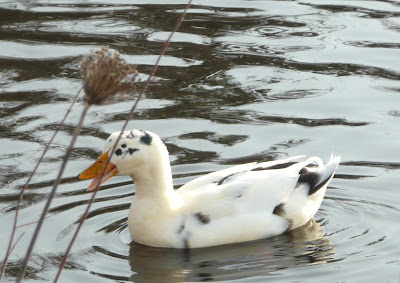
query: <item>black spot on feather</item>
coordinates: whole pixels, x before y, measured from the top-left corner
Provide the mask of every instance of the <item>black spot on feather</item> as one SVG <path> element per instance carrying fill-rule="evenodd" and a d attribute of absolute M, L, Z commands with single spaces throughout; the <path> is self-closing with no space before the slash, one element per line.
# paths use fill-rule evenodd
<path fill-rule="evenodd" d="M 321 182 L 316 186 L 312 188 L 310 188 L 309 193 L 309 195 L 312 195 L 313 194 L 326 185 L 329 181 L 333 174 L 327 178 L 323 181 Z"/>
<path fill-rule="evenodd" d="M 149 133 L 145 132 L 145 136 L 144 134 L 140 139 L 140 142 L 143 144 L 147 145 L 151 145 L 152 141 L 153 138 L 151 137 Z"/>
<path fill-rule="evenodd" d="M 299 183 L 307 183 L 310 187 L 311 188 L 315 186 L 318 182 L 320 178 L 320 175 L 314 172 L 305 172 L 307 173 L 300 174 L 300 176 L 298 180 Z"/>
<path fill-rule="evenodd" d="M 236 198 L 240 198 L 244 195 L 245 191 L 249 188 L 246 186 L 245 186 L 241 187 L 242 188 L 235 190 L 237 191 L 233 191 L 233 197 Z"/>
<path fill-rule="evenodd" d="M 185 227 L 185 225 L 186 217 L 183 217 L 181 221 L 181 223 L 179 229 L 177 231 L 178 234 L 180 234 L 184 231 Z"/>
<path fill-rule="evenodd" d="M 122 151 L 120 148 L 116 150 L 115 153 L 117 156 L 118 156 L 122 155 Z"/>
<path fill-rule="evenodd" d="M 210 221 L 210 216 L 206 214 L 199 212 L 197 213 L 195 213 L 194 216 L 203 224 L 208 224 Z"/>
<path fill-rule="evenodd" d="M 300 176 L 298 180 L 298 182 L 296 186 L 298 186 L 302 184 L 307 184 L 309 187 L 309 193 L 307 194 L 311 195 L 315 193 L 323 187 L 328 183 L 333 174 L 328 177 L 324 180 L 321 180 L 321 175 L 317 173 L 313 172 L 308 172 L 310 171 L 305 168 L 304 168 L 299 172 Z"/>
<path fill-rule="evenodd" d="M 127 145 L 125 143 L 121 145 L 122 148 L 126 148 Z"/>
<path fill-rule="evenodd" d="M 252 171 L 260 171 L 267 170 L 282 169 L 287 168 L 297 163 L 298 162 L 287 162 L 285 163 L 277 164 L 272 166 L 262 167 L 258 167 L 251 170 Z"/>
<path fill-rule="evenodd" d="M 184 233 L 184 235 L 182 239 L 184 248 L 186 249 L 190 249 L 190 243 L 189 241 L 192 234 L 190 231 L 186 231 L 186 233 Z"/>
<path fill-rule="evenodd" d="M 314 189 L 320 186 L 317 186 L 317 185 L 320 180 L 320 175 L 314 172 L 305 172 L 307 173 L 300 174 L 297 186 L 304 184 L 308 185 L 309 187 L 309 195 L 311 195 L 317 191 L 319 189 Z"/>
<path fill-rule="evenodd" d="M 299 172 L 299 174 L 304 174 L 309 172 L 309 170 L 305 167 L 303 167 Z"/>
<path fill-rule="evenodd" d="M 136 148 L 129 148 L 128 151 L 131 155 L 135 152 L 140 150 Z"/>
<path fill-rule="evenodd" d="M 285 233 L 291 229 L 293 222 L 292 220 L 285 217 L 285 211 L 284 209 L 285 203 L 281 203 L 275 207 L 273 211 L 273 215 L 274 214 L 281 217 L 285 218 L 287 221 L 288 226 L 284 232 L 282 233 Z"/>
<path fill-rule="evenodd" d="M 234 173 L 229 175 L 228 175 L 223 178 L 219 181 L 218 181 L 217 185 L 222 185 L 227 179 L 236 174 L 238 173 Z"/>
<path fill-rule="evenodd" d="M 183 239 L 183 244 L 185 249 L 190 249 L 189 236 L 188 234 L 187 237 L 186 235 Z"/>
<path fill-rule="evenodd" d="M 178 234 L 182 233 L 185 228 L 185 224 L 183 222 L 177 232 Z"/>
<path fill-rule="evenodd" d="M 254 168 L 249 171 L 262 171 L 268 169 L 268 167 L 256 167 L 258 168 Z"/>
<path fill-rule="evenodd" d="M 273 214 L 280 216 L 284 215 L 284 211 L 283 206 L 284 208 L 285 203 L 281 203 L 275 207 L 273 211 Z"/>

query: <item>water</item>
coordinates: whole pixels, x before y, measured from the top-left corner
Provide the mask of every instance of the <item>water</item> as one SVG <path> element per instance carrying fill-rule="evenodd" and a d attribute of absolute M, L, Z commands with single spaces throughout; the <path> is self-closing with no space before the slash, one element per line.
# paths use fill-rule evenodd
<path fill-rule="evenodd" d="M 179 186 L 199 175 L 231 165 L 253 161 L 269 160 L 302 154 L 320 156 L 326 160 L 332 151 L 342 156 L 342 162 L 314 222 L 296 231 L 270 239 L 247 243 L 196 250 L 189 252 L 145 247 L 132 243 L 127 226 L 127 212 L 135 191 L 129 177 L 116 177 L 110 180 L 98 194 L 97 199 L 73 249 L 60 282 L 163 282 L 186 281 L 293 282 L 400 282 L 399 237 L 400 130 L 400 5 L 395 1 L 228 1 L 209 1 L 195 1 L 162 62 L 156 77 L 128 128 L 147 129 L 157 133 L 165 140 L 170 152 L 175 185 Z M 172 1 L 167 5 L 158 0 L 122 1 L 6 1 L 0 2 L 0 56 L 1 130 L 0 249 L 2 258 L 7 245 L 19 191 L 80 86 L 79 71 L 79 56 L 107 45 L 118 50 L 129 63 L 136 64 L 144 79 L 149 72 L 162 45 L 183 9 L 185 1 Z M 89 182 L 78 182 L 74 177 L 95 159 L 103 147 L 103 140 L 111 133 L 120 129 L 133 102 L 132 96 L 124 103 L 92 108 L 67 168 L 29 265 L 26 282 L 45 282 L 53 280 L 62 256 L 91 194 L 85 190 Z M 24 224 L 37 220 L 56 175 L 82 108 L 82 103 L 77 103 L 25 195 L 19 223 Z M 4 281 L 14 281 L 35 225 L 19 227 L 18 236 L 26 232 L 12 254 Z"/>

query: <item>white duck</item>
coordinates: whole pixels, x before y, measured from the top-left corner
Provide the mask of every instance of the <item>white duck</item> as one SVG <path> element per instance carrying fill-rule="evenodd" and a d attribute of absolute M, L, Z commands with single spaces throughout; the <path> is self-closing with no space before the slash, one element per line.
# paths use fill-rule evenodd
<path fill-rule="evenodd" d="M 134 241 L 149 246 L 179 248 L 196 248 L 255 240 L 274 236 L 299 227 L 307 223 L 316 213 L 321 203 L 328 185 L 331 180 L 340 161 L 340 157 L 331 157 L 330 161 L 324 165 L 320 158 L 313 157 L 301 162 L 302 156 L 268 162 L 244 164 L 211 173 L 195 179 L 184 185 L 179 190 L 174 190 L 167 148 L 157 135 L 148 131 L 132 130 L 123 133 L 103 179 L 102 183 L 114 175 L 130 175 L 136 184 L 136 194 L 131 204 L 128 221 L 129 229 Z M 89 191 L 96 187 L 110 153 L 120 132 L 115 132 L 107 139 L 103 153 L 95 163 L 79 175 L 80 179 L 96 178 L 89 186 Z M 314 162 L 318 166 L 311 166 Z"/>

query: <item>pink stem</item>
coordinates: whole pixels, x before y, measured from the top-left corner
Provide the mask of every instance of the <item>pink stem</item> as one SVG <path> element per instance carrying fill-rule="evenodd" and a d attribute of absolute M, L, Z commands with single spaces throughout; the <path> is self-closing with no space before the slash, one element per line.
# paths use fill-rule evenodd
<path fill-rule="evenodd" d="M 187 11 L 191 4 L 192 0 L 189 0 L 177 24 L 169 36 L 167 40 L 164 44 L 159 55 L 151 73 L 148 78 L 142 90 L 138 96 L 122 128 L 121 132 L 114 145 L 108 160 L 105 166 L 106 169 L 110 163 L 110 161 L 124 130 L 126 129 L 128 123 L 132 118 L 133 114 L 136 109 L 139 102 L 144 93 L 147 89 L 158 68 L 159 63 L 167 48 L 173 35 L 177 31 L 185 16 Z M 60 275 L 68 257 L 72 247 L 76 239 L 83 224 L 87 217 L 101 183 L 101 181 L 105 174 L 104 170 L 100 177 L 100 179 L 96 187 L 93 191 L 92 196 L 83 215 L 82 216 L 77 228 L 65 253 L 57 274 L 53 282 L 55 283 L 58 282 Z"/>

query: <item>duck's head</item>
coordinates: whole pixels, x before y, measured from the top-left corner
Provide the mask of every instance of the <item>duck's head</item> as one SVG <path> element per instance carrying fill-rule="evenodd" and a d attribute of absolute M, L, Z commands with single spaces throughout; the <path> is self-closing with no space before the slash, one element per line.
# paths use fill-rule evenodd
<path fill-rule="evenodd" d="M 115 151 L 107 168 L 105 166 L 113 148 L 119 136 L 120 132 L 116 132 L 110 135 L 106 142 L 103 152 L 97 160 L 88 168 L 79 174 L 78 179 L 83 180 L 95 178 L 88 188 L 89 190 L 93 190 L 99 182 L 101 174 L 105 171 L 101 184 L 110 178 L 116 175 L 129 175 L 133 177 L 141 172 L 148 170 L 149 164 L 159 163 L 162 156 L 166 154 L 168 157 L 168 153 L 165 146 L 159 137 L 155 134 L 148 131 L 136 130 L 132 130 L 130 131 L 124 131 L 119 141 Z"/>

